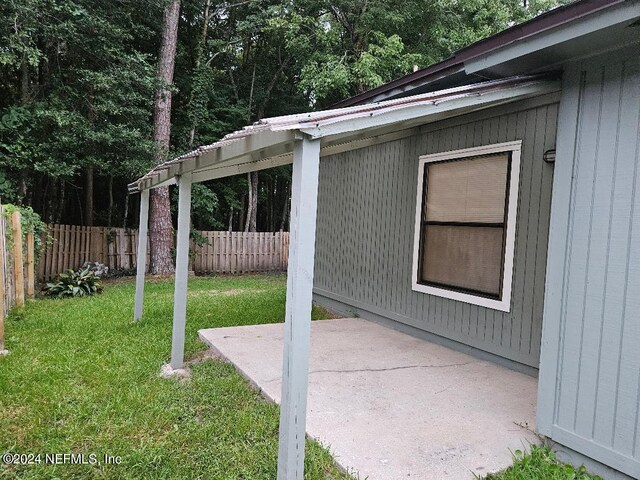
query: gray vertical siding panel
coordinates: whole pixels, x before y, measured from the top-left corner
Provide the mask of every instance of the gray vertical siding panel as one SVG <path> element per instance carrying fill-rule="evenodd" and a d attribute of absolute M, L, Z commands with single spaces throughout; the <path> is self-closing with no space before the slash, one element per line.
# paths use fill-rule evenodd
<path fill-rule="evenodd" d="M 591 437 L 593 433 L 598 369 L 603 328 L 603 311 L 608 287 L 615 287 L 599 272 L 605 272 L 611 235 L 611 198 L 615 188 L 614 178 L 616 165 L 615 147 L 617 142 L 620 95 L 620 64 L 615 68 L 606 68 L 601 75 L 601 95 L 595 151 L 594 180 L 592 195 L 591 229 L 589 241 L 588 274 L 583 296 L 584 310 L 583 318 L 584 330 L 579 361 L 579 378 L 575 410 L 576 423 L 574 427 L 576 433 L 584 437 Z"/>
<path fill-rule="evenodd" d="M 513 317 L 512 321 L 503 322 L 503 327 L 501 341 L 504 346 L 516 350 L 520 349 L 520 333 L 526 320 L 522 318 L 524 300 L 526 293 L 526 277 L 525 264 L 528 244 L 531 239 L 529 232 L 530 185 L 532 180 L 533 162 L 529 161 L 523 161 L 521 167 L 521 173 L 520 177 L 517 230 L 514 266 L 514 281 L 515 291 L 513 296 L 512 307 Z M 516 138 L 523 138 L 528 135 L 528 141 L 522 143 L 522 157 L 526 159 L 532 158 L 534 144 L 536 137 L 535 124 L 537 109 L 533 109 L 519 115 L 517 122 Z"/>
<path fill-rule="evenodd" d="M 541 182 L 543 178 L 542 170 L 544 165 L 544 161 L 531 163 L 532 170 L 529 188 L 528 229 L 528 241 L 532 248 L 527 248 L 524 260 L 524 272 L 525 272 L 522 310 L 521 317 L 527 317 L 531 315 L 534 298 L 535 276 L 527 273 L 535 269 L 536 261 L 536 254 L 540 247 L 537 243 L 538 220 L 540 213 Z M 532 147 L 532 158 L 543 158 L 544 151 L 545 127 L 548 121 L 547 114 L 548 109 L 536 109 L 535 136 Z M 531 342 L 531 334 L 533 322 L 529 322 L 521 326 L 519 338 L 512 340 L 518 343 L 518 349 L 530 348 Z"/>
<path fill-rule="evenodd" d="M 553 178 L 553 166 L 545 162 L 542 166 L 542 177 L 540 181 L 540 194 L 539 218 L 536 242 L 536 265 L 546 264 L 547 255 L 548 228 L 550 220 L 551 198 L 548 189 L 551 189 Z M 532 329 L 531 338 L 540 338 L 543 320 L 543 307 L 545 287 L 545 269 L 537 269 L 534 278 L 533 302 L 531 316 L 535 319 L 531 323 Z M 553 106 L 546 110 L 548 127 L 545 135 L 543 152 L 555 148 L 556 138 L 556 125 L 558 113 L 558 106 Z M 536 342 L 531 342 L 531 348 L 538 349 L 529 353 L 539 357 L 540 349 L 540 344 Z"/>
<path fill-rule="evenodd" d="M 384 191 L 385 201 L 380 211 L 383 215 L 384 247 L 385 251 L 384 260 L 381 273 L 382 278 L 381 283 L 386 293 L 381 299 L 383 302 L 380 308 L 384 308 L 391 303 L 393 290 L 392 279 L 392 258 L 388 253 L 393 237 L 393 230 L 392 221 L 394 217 L 391 208 L 388 206 L 393 203 L 393 198 L 397 194 L 396 173 L 395 167 L 389 158 L 389 144 L 381 145 L 379 150 L 381 157 L 378 161 L 383 165 L 384 173 L 382 177 L 382 188 Z"/>
<path fill-rule="evenodd" d="M 558 425 L 568 430 L 574 431 L 576 420 L 576 409 L 580 371 L 579 360 L 581 356 L 582 341 L 584 333 L 585 284 L 587 280 L 593 217 L 592 212 L 593 192 L 595 185 L 595 155 L 601 106 L 600 97 L 602 89 L 601 72 L 591 72 L 586 77 L 583 98 L 583 113 L 579 121 L 578 139 L 576 143 L 576 156 L 581 160 L 577 166 L 571 222 L 572 226 L 571 237 L 578 241 L 571 242 L 565 299 L 565 327 L 563 353 L 563 369 L 561 373 L 561 387 L 557 417 Z"/>
<path fill-rule="evenodd" d="M 615 424 L 614 417 L 617 376 L 610 373 L 618 370 L 618 362 L 621 357 L 620 341 L 622 332 L 622 320 L 624 313 L 624 287 L 618 284 L 619 279 L 624 277 L 626 272 L 629 235 L 625 235 L 624 231 L 629 229 L 633 196 L 633 184 L 634 176 L 628 173 L 634 170 L 635 159 L 633 154 L 617 142 L 611 155 L 613 159 L 612 178 L 612 187 L 610 191 L 608 218 L 609 222 L 608 231 L 605 272 L 604 301 L 602 302 L 598 366 L 595 377 L 596 383 L 594 421 L 592 433 L 598 443 L 612 445 L 614 440 Z M 617 102 L 611 102 L 617 109 L 616 121 L 608 124 L 616 129 L 613 135 L 620 138 L 623 144 L 629 145 L 630 141 L 623 139 L 629 133 L 624 131 L 626 125 L 633 125 L 633 121 L 638 122 L 638 112 L 630 109 L 624 98 L 633 97 L 633 93 L 629 91 L 630 85 L 623 72 L 620 72 L 619 81 L 620 86 L 617 92 Z M 626 70 L 625 65 L 619 67 Z"/>
<path fill-rule="evenodd" d="M 621 301 L 622 306 L 620 326 L 620 353 L 618 357 L 615 408 L 615 427 L 613 444 L 616 449 L 621 448 L 640 459 L 640 442 L 638 438 L 640 426 L 640 415 L 637 410 L 640 402 L 640 212 L 640 62 L 626 62 L 620 129 L 619 136 L 627 141 L 618 146 L 618 156 L 624 163 L 635 160 L 633 182 L 630 186 L 625 179 L 620 179 L 621 190 L 628 192 L 626 196 L 616 195 L 616 214 L 611 225 L 618 231 L 620 237 L 625 238 L 626 256 L 611 266 L 619 270 L 611 271 L 611 277 L 615 276 L 616 288 L 623 291 L 622 298 L 613 297 L 612 302 Z M 624 269 L 624 278 L 619 271 Z M 635 146 L 632 142 L 635 132 Z M 624 176 L 625 171 L 621 171 L 619 175 Z M 632 440 L 634 446 L 628 446 Z M 610 293 L 616 295 L 615 290 Z M 636 99 L 635 103 L 629 100 Z"/>
<path fill-rule="evenodd" d="M 541 101 L 499 107 L 430 125 L 417 135 L 346 153 L 322 158 L 318 220 L 316 293 L 350 305 L 355 309 L 372 312 L 534 367 L 538 367 L 543 302 L 534 295 L 542 296 L 545 289 L 533 286 L 544 278 L 547 234 L 552 176 L 549 165 L 542 165 L 543 151 L 554 146 L 557 105 L 550 99 L 545 103 Z M 420 155 L 508 141 L 523 140 L 522 166 L 519 181 L 523 187 L 520 194 L 516 238 L 516 258 L 511 312 L 507 313 L 412 291 L 411 276 L 418 159 Z M 530 221 L 527 214 L 533 208 L 536 217 Z"/>
<path fill-rule="evenodd" d="M 638 447 L 638 433 L 640 418 L 638 410 L 640 403 L 640 192 L 640 122 L 638 115 L 640 108 L 640 62 L 637 56 L 633 61 L 629 61 L 625 64 L 627 74 L 625 78 L 626 89 L 624 101 L 631 110 L 625 110 L 625 122 L 620 125 L 624 127 L 620 132 L 621 154 L 635 159 L 634 182 L 629 204 L 631 205 L 631 221 L 626 226 L 621 222 L 616 225 L 621 235 L 627 235 L 629 243 L 625 276 L 616 278 L 618 288 L 625 289 L 624 304 L 624 313 L 622 324 L 622 340 L 618 368 L 619 377 L 616 398 L 616 426 L 613 445 L 615 449 L 634 456 L 640 462 L 640 451 Z M 640 478 L 640 464 L 637 471 Z"/>
<path fill-rule="evenodd" d="M 554 202 L 552 208 L 558 211 L 558 222 L 566 222 L 565 238 L 553 237 L 549 252 L 549 260 L 564 258 L 564 269 L 551 268 L 546 284 L 555 291 L 548 292 L 545 309 L 544 350 L 541 366 L 538 422 L 543 432 L 555 440 L 636 478 L 640 478 L 640 450 L 639 446 L 640 412 L 640 193 L 640 60 L 635 49 L 593 58 L 570 66 L 563 90 L 563 121 L 574 130 L 564 129 L 558 140 L 558 162 L 569 162 L 573 174 L 567 176 L 569 165 L 563 171 L 563 185 L 557 184 L 556 188 L 570 191 L 570 209 Z M 556 289 L 562 282 L 564 286 L 559 295 Z M 562 229 L 561 225 L 552 224 L 552 228 Z"/>

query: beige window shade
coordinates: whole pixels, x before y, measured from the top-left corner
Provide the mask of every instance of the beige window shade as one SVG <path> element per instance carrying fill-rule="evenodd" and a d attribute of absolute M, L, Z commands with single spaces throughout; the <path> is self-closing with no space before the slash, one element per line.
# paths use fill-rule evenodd
<path fill-rule="evenodd" d="M 427 168 L 426 211 L 425 220 L 429 222 L 457 222 L 504 223 L 504 217 L 509 159 L 508 154 L 499 154 L 490 156 L 429 164 Z"/>
<path fill-rule="evenodd" d="M 422 280 L 431 283 L 484 293 L 496 296 L 500 294 L 503 258 L 503 241 L 504 229 L 494 227 L 479 227 L 427 225 L 423 226 L 423 249 Z"/>
<path fill-rule="evenodd" d="M 501 296 L 504 258 L 505 216 L 510 160 L 509 153 L 490 155 L 426 164 L 421 254 L 420 281 L 440 287 L 471 292 L 496 297 Z"/>

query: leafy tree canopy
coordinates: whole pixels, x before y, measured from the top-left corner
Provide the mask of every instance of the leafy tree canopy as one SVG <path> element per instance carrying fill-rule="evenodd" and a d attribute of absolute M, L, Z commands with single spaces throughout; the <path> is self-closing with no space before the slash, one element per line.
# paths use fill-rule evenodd
<path fill-rule="evenodd" d="M 182 0 L 173 91 L 172 133 L 171 148 L 175 154 L 218 140 L 222 135 L 263 117 L 317 109 L 379 85 L 444 58 L 457 49 L 556 6 L 559 0 L 234 0 L 217 3 L 211 0 Z M 0 6 L 0 193 L 8 201 L 29 204 L 49 222 L 83 223 L 86 175 L 95 175 L 96 223 L 114 225 L 135 224 L 134 205 L 126 196 L 126 184 L 152 165 L 154 149 L 151 139 L 155 69 L 165 0 L 114 1 L 110 0 L 5 0 Z M 210 182 L 194 190 L 195 227 L 204 229 L 243 228 L 247 209 L 249 181 L 239 177 Z M 271 230 L 287 227 L 290 168 L 282 167 L 258 174 L 258 229 Z"/>

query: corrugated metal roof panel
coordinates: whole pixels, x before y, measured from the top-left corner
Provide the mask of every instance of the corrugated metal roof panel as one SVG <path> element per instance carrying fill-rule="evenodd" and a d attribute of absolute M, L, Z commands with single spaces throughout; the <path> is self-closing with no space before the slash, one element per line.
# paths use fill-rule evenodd
<path fill-rule="evenodd" d="M 183 173 L 180 168 L 188 159 L 195 159 L 195 163 L 189 171 L 195 172 L 201 169 L 210 169 L 216 166 L 216 162 L 198 166 L 198 161 L 201 157 L 218 154 L 223 159 L 217 161 L 228 166 L 227 162 L 234 158 L 262 152 L 269 147 L 278 144 L 288 144 L 293 138 L 289 136 L 278 136 L 275 132 L 301 132 L 317 138 L 324 138 L 347 132 L 365 130 L 380 120 L 380 124 L 393 122 L 395 117 L 391 118 L 390 114 L 407 110 L 409 116 L 422 117 L 437 113 L 429 111 L 418 112 L 420 106 L 437 106 L 447 102 L 468 98 L 476 99 L 492 92 L 505 91 L 515 87 L 548 83 L 548 77 L 540 75 L 533 76 L 520 76 L 490 81 L 376 103 L 337 109 L 267 118 L 227 135 L 217 142 L 200 147 L 157 166 L 135 182 L 129 185 L 129 189 L 133 192 L 141 188 L 151 188 L 169 180 L 172 175 L 162 178 L 164 173 L 172 169 L 177 174 Z M 223 158 L 226 150 L 238 148 L 239 152 L 230 153 L 228 158 Z M 282 155 L 281 148 L 275 152 L 269 151 L 269 156 Z M 273 143 L 263 137 L 273 133 Z M 359 125 L 354 123 L 363 119 L 372 120 Z M 239 148 L 242 141 L 248 142 L 246 146 Z"/>

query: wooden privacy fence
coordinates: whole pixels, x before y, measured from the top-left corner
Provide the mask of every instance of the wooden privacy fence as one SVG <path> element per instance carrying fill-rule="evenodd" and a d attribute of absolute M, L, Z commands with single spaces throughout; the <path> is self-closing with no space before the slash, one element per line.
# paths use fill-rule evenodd
<path fill-rule="evenodd" d="M 34 240 L 33 233 L 29 232 L 23 237 L 20 212 L 16 211 L 11 214 L 10 218 L 5 217 L 2 206 L 0 204 L 0 353 L 4 353 L 4 318 L 13 306 L 23 306 L 25 302 L 25 295 L 33 297 L 35 286 L 34 257 Z"/>
<path fill-rule="evenodd" d="M 38 265 L 38 278 L 44 282 L 69 269 L 77 269 L 87 261 L 104 263 L 110 270 L 135 269 L 137 255 L 138 229 L 76 226 L 53 224 L 49 226 L 50 241 Z M 267 233 L 263 232 L 199 231 L 200 235 L 208 241 L 202 246 L 191 245 L 191 269 L 200 274 L 219 273 L 244 273 L 274 271 L 285 271 L 287 267 L 289 233 L 285 232 Z"/>
<path fill-rule="evenodd" d="M 207 243 L 195 249 L 195 254 L 192 261 L 195 273 L 233 273 L 279 271 L 285 271 L 287 267 L 289 233 L 285 232 L 237 232 L 215 231 L 203 231 L 199 233 L 207 239 Z"/>

